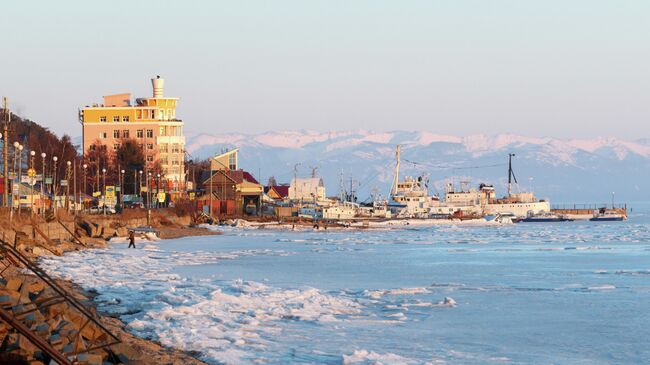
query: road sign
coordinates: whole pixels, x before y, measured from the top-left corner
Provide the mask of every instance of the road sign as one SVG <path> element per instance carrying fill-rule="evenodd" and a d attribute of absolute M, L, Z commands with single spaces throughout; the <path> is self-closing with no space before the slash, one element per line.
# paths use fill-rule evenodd
<path fill-rule="evenodd" d="M 165 193 L 163 192 L 159 192 L 157 198 L 158 198 L 158 202 L 160 203 L 164 203 L 165 201 Z"/>
<path fill-rule="evenodd" d="M 29 177 L 33 177 L 36 176 L 36 170 L 32 168 L 29 168 L 27 172 Z"/>
<path fill-rule="evenodd" d="M 115 198 L 115 186 L 106 186 L 105 190 L 106 198 L 107 199 L 111 200 Z"/>
<path fill-rule="evenodd" d="M 148 192 L 148 187 L 144 186 L 141 187 L 141 192 Z"/>
<path fill-rule="evenodd" d="M 195 194 L 194 192 L 190 192 L 189 194 L 189 198 L 190 200 L 194 200 L 195 198 Z"/>
<path fill-rule="evenodd" d="M 52 178 L 50 177 L 46 177 L 45 180 L 45 184 L 47 185 L 51 185 L 52 183 Z"/>
<path fill-rule="evenodd" d="M 65 187 L 69 186 L 68 185 L 68 180 L 60 180 L 60 186 Z"/>
<path fill-rule="evenodd" d="M 115 190 L 116 192 L 120 192 L 121 191 L 121 187 L 120 186 L 117 186 L 116 188 L 115 186 Z"/>
<path fill-rule="evenodd" d="M 95 192 L 93 192 L 92 195 L 93 197 L 97 197 L 101 196 L 101 192 L 97 191 Z"/>

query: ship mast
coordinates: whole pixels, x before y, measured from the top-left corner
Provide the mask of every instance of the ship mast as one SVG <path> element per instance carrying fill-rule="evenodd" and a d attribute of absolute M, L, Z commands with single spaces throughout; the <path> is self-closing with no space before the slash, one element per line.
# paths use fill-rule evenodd
<path fill-rule="evenodd" d="M 395 157 L 396 155 L 396 162 L 394 170 L 394 178 L 393 185 L 392 183 L 390 194 L 394 196 L 397 192 L 399 177 L 400 164 L 401 154 L 401 149 L 400 145 L 397 145 L 396 152 Z"/>
<path fill-rule="evenodd" d="M 510 197 L 512 192 L 512 181 L 514 180 L 515 184 L 517 181 L 516 177 L 512 168 L 512 158 L 516 155 L 512 153 L 509 153 L 509 158 L 508 179 L 508 197 Z"/>

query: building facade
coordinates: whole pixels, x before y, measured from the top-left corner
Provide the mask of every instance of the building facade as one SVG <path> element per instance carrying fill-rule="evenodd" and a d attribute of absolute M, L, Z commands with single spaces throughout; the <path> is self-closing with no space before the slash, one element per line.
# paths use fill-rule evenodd
<path fill-rule="evenodd" d="M 324 201 L 326 197 L 325 187 L 321 178 L 315 177 L 308 178 L 293 178 L 291 181 L 288 193 L 289 200 L 298 201 L 313 202 Z"/>
<path fill-rule="evenodd" d="M 172 190 L 182 190 L 185 183 L 185 138 L 183 134 L 184 122 L 176 117 L 176 108 L 179 98 L 164 96 L 164 79 L 158 76 L 152 80 L 153 97 L 136 98 L 134 104 L 131 99 L 131 94 L 127 93 L 104 96 L 103 103 L 85 107 L 80 110 L 79 119 L 83 126 L 83 148 L 84 154 L 98 145 L 105 145 L 109 152 L 117 150 L 124 139 L 135 139 L 143 150 L 145 157 L 147 169 L 151 169 L 156 161 L 160 162 L 164 178 L 168 183 L 168 188 Z"/>

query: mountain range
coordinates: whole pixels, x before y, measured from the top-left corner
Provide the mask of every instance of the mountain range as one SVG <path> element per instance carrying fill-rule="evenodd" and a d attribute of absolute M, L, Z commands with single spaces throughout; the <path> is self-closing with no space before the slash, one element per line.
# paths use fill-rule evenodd
<path fill-rule="evenodd" d="M 239 147 L 239 164 L 264 183 L 273 175 L 278 183 L 289 183 L 293 176 L 309 176 L 313 173 L 324 178 L 328 195 L 337 195 L 342 184 L 345 190 L 356 190 L 360 201 L 366 200 L 372 192 L 387 195 L 391 184 L 395 162 L 395 149 L 398 144 L 402 149 L 401 176 L 427 174 L 431 192 L 444 193 L 446 184 L 467 181 L 472 187 L 484 182 L 495 185 L 498 195 L 505 194 L 507 185 L 508 153 L 514 153 L 513 166 L 521 190 L 533 189 L 538 197 L 549 199 L 553 203 L 610 203 L 613 197 L 617 202 L 650 200 L 650 139 L 641 139 L 632 141 L 607 137 L 591 139 L 565 139 L 546 137 L 529 137 L 511 134 L 456 136 L 407 131 L 375 132 L 364 130 L 323 132 L 307 130 L 246 134 L 219 134 L 187 133 L 186 151 L 194 158 L 206 158 L 230 148 Z"/>

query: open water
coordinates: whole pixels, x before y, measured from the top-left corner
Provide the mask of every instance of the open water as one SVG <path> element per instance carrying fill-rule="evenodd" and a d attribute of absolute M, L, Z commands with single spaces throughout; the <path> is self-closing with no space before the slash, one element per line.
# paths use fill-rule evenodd
<path fill-rule="evenodd" d="M 41 260 L 41 265 L 54 275 L 72 280 L 100 293 L 96 300 L 100 310 L 120 316 L 134 333 L 182 349 L 201 352 L 201 358 L 210 363 L 323 364 L 633 364 L 650 362 L 650 216 L 634 212 L 626 222 L 600 222 L 526 223 L 497 226 L 454 225 L 383 230 L 298 232 L 251 229 L 227 229 L 221 236 L 195 237 L 141 244 L 134 250 L 119 242 L 105 250 L 89 250 Z"/>

